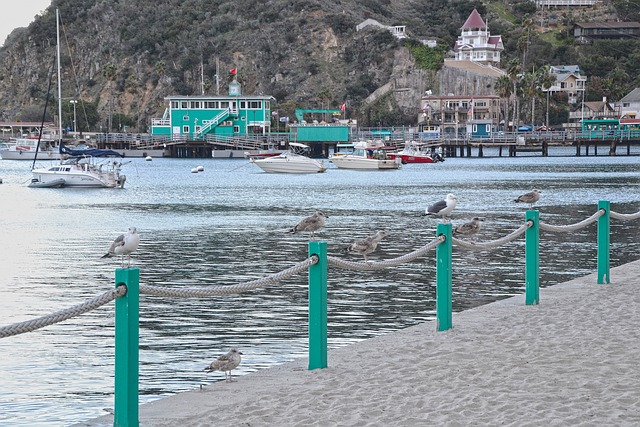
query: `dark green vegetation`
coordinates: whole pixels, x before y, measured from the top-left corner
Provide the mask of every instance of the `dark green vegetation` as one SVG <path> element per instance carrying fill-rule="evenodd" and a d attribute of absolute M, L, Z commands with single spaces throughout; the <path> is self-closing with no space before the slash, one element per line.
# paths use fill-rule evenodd
<path fill-rule="evenodd" d="M 25 30 L 14 31 L 0 51 L 0 102 L 4 105 L 1 120 L 41 120 L 55 42 L 55 8 L 60 9 L 63 25 L 63 98 L 84 100 L 77 104 L 77 120 L 79 129 L 146 131 L 151 118 L 163 115 L 166 95 L 216 94 L 216 69 L 221 95 L 226 93 L 230 69 L 236 67 L 245 94 L 269 94 L 287 108 L 336 108 L 347 100 L 349 114 L 365 126 L 415 123 L 416 110 L 401 110 L 391 96 L 383 96 L 374 103 L 365 105 L 365 99 L 405 69 L 437 70 L 447 50 L 452 47 L 466 18 L 475 7 L 489 24 L 491 33 L 502 35 L 505 46 L 502 68 L 533 74 L 548 64 L 579 64 L 589 77 L 587 101 L 606 97 L 613 102 L 640 84 L 640 40 L 604 41 L 585 46 L 574 45 L 571 29 L 574 22 L 602 18 L 638 19 L 638 11 L 623 0 L 617 0 L 592 15 L 583 11 L 574 16 L 564 11 L 537 13 L 531 1 L 485 3 L 462 0 L 375 0 L 353 1 L 301 0 L 235 1 L 213 0 L 120 1 L 108 0 L 54 0 L 53 5 Z M 386 25 L 406 25 L 411 39 L 401 42 L 385 31 L 371 27 L 356 33 L 356 25 L 370 17 Z M 550 101 L 551 122 L 561 121 L 567 113 L 561 99 Z M 419 44 L 421 38 L 436 38 L 440 46 L 432 50 Z M 530 99 L 540 95 L 520 89 L 524 114 Z M 72 109 L 66 101 L 62 120 L 68 125 L 72 124 Z M 409 60 L 398 59 L 396 53 L 402 49 L 410 50 Z M 50 99 L 49 112 L 57 114 L 55 99 Z"/>

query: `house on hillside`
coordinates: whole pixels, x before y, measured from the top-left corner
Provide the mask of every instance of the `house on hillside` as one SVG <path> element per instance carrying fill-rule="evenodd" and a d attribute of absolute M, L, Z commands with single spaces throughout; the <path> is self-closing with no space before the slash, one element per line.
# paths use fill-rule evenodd
<path fill-rule="evenodd" d="M 542 88 L 543 92 L 549 92 L 550 95 L 554 95 L 558 93 L 564 93 L 567 95 L 569 104 L 575 104 L 582 100 L 586 85 L 587 78 L 582 73 L 578 65 L 561 65 L 559 66 L 551 66 L 549 72 L 555 79 L 554 84 L 548 89 Z"/>
<path fill-rule="evenodd" d="M 588 44 L 592 43 L 594 39 L 610 39 L 631 38 L 636 39 L 640 37 L 640 22 L 584 22 L 575 24 L 573 29 L 575 41 L 582 44 Z"/>
<path fill-rule="evenodd" d="M 356 31 L 360 31 L 368 26 L 375 26 L 390 31 L 393 36 L 399 39 L 403 39 L 407 38 L 406 31 L 406 26 L 390 26 L 384 25 L 374 19 L 367 19 L 356 26 Z"/>
<path fill-rule="evenodd" d="M 620 109 L 613 104 L 607 101 L 606 97 L 601 101 L 593 101 L 580 103 L 580 106 L 569 114 L 569 118 L 570 122 L 579 123 L 584 119 L 618 119 L 620 116 Z"/>
<path fill-rule="evenodd" d="M 630 93 L 626 95 L 618 101 L 615 105 L 619 110 L 622 118 L 640 118 L 640 88 L 634 88 Z"/>
<path fill-rule="evenodd" d="M 501 52 L 505 49 L 500 35 L 491 35 L 489 31 L 488 26 L 484 21 L 476 9 L 474 9 L 466 20 L 461 29 L 461 33 L 453 48 L 455 60 L 466 60 L 494 66 L 499 66 Z"/>
<path fill-rule="evenodd" d="M 593 6 L 602 0 L 535 0 L 537 8 L 548 7 L 584 7 Z"/>

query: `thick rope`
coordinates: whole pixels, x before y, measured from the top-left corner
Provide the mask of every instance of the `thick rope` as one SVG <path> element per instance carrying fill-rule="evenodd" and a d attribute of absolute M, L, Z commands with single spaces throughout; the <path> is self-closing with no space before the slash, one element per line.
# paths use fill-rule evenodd
<path fill-rule="evenodd" d="M 289 268 L 257 280 L 252 281 L 241 284 L 224 286 L 212 286 L 204 288 L 163 288 L 155 286 L 140 285 L 140 293 L 154 296 L 177 297 L 185 298 L 214 296 L 235 294 L 255 289 L 266 285 L 273 284 L 305 271 L 311 266 L 318 263 L 319 260 L 316 254 Z"/>
<path fill-rule="evenodd" d="M 339 268 L 362 271 L 373 270 L 380 270 L 391 267 L 410 262 L 424 255 L 445 241 L 445 235 L 441 235 L 436 238 L 426 245 L 412 252 L 399 257 L 388 260 L 375 262 L 361 262 L 347 261 L 331 256 L 327 257 L 328 264 Z"/>
<path fill-rule="evenodd" d="M 478 243 L 467 241 L 461 240 L 456 238 L 452 238 L 452 243 L 465 249 L 483 250 L 490 249 L 494 249 L 506 243 L 508 243 L 514 240 L 526 232 L 527 229 L 533 226 L 533 221 L 530 220 L 511 233 L 501 238 L 485 243 Z"/>
<path fill-rule="evenodd" d="M 579 230 L 597 221 L 598 218 L 605 214 L 605 209 L 600 209 L 590 217 L 584 220 L 577 223 L 563 226 L 556 226 L 540 222 L 540 229 L 545 231 L 554 232 L 570 232 Z"/>
<path fill-rule="evenodd" d="M 610 214 L 611 218 L 612 218 L 624 221 L 639 219 L 640 219 L 640 212 L 638 212 L 634 214 L 625 214 L 617 213 L 613 211 L 610 211 Z"/>
<path fill-rule="evenodd" d="M 112 290 L 87 301 L 81 304 L 35 319 L 5 326 L 0 328 L 0 338 L 3 338 L 29 332 L 57 323 L 61 322 L 88 312 L 106 304 L 126 294 L 127 288 L 123 284 Z"/>

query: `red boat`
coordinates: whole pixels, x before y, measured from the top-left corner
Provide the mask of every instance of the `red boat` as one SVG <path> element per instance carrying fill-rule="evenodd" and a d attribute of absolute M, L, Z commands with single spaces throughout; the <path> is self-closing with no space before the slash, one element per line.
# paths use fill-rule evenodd
<path fill-rule="evenodd" d="M 387 153 L 387 157 L 394 159 L 399 156 L 403 164 L 412 163 L 435 163 L 444 161 L 444 157 L 439 152 L 430 150 L 426 144 L 411 141 L 406 143 L 404 149 L 400 151 Z"/>

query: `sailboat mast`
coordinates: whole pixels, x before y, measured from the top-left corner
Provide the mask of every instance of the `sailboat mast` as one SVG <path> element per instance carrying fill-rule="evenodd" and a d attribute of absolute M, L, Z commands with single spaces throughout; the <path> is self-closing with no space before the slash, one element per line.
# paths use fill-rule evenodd
<path fill-rule="evenodd" d="M 56 9 L 56 24 L 57 46 L 57 75 L 58 97 L 58 130 L 59 134 L 58 145 L 60 146 L 62 139 L 62 102 L 61 79 L 61 73 L 60 50 L 60 44 L 59 11 L 60 10 Z"/>

